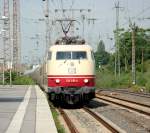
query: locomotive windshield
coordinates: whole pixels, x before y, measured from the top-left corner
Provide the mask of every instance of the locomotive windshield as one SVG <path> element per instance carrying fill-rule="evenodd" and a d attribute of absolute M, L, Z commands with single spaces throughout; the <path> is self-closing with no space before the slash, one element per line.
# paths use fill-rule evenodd
<path fill-rule="evenodd" d="M 68 52 L 64 51 L 66 52 L 62 51 L 59 51 L 58 53 L 57 51 L 56 58 L 58 60 L 71 59 L 76 60 L 77 59 L 81 59 L 79 60 L 83 59 L 87 59 L 87 53 L 84 51 L 66 51 Z"/>
<path fill-rule="evenodd" d="M 86 52 L 72 52 L 72 59 L 86 59 L 87 57 Z"/>
<path fill-rule="evenodd" d="M 59 60 L 67 59 L 71 59 L 71 52 L 57 52 L 56 59 Z"/>

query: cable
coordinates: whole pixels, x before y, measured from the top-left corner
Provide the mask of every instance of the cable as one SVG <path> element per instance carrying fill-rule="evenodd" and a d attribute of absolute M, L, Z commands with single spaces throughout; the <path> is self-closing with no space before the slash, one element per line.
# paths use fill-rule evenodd
<path fill-rule="evenodd" d="M 63 10 L 64 10 L 63 1 L 64 0 L 60 0 L 61 2 L 62 15 L 65 19 L 66 17 L 66 16 Z"/>
<path fill-rule="evenodd" d="M 71 4 L 70 9 L 74 9 L 73 8 L 75 1 L 76 0 L 72 0 Z"/>
<path fill-rule="evenodd" d="M 143 10 L 133 17 L 131 18 L 133 19 L 137 19 L 137 17 L 138 17 L 148 10 L 150 9 L 150 7 L 148 7 L 144 9 Z M 123 26 L 127 24 L 128 22 L 128 21 L 123 24 L 121 25 Z M 129 19 L 131 19 L 130 16 Z"/>

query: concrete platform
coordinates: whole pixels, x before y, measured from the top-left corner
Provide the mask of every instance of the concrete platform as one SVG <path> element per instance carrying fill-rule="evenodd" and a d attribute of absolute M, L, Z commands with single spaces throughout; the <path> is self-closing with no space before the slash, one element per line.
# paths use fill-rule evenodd
<path fill-rule="evenodd" d="M 42 92 L 38 86 L 11 86 L 13 87 L 5 86 L 0 86 L 0 133 L 57 133 L 57 131 L 51 112 L 46 97 L 43 92 Z"/>

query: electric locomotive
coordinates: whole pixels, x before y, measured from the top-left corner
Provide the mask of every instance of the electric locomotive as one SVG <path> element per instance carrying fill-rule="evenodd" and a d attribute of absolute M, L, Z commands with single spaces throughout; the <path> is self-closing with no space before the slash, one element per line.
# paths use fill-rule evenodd
<path fill-rule="evenodd" d="M 82 39 L 78 37 L 70 37 L 66 36 L 57 40 L 54 45 L 49 48 L 47 57 L 47 61 L 46 66 L 47 66 L 46 70 L 47 76 L 47 86 L 46 91 L 49 95 L 50 99 L 53 101 L 64 101 L 70 104 L 73 104 L 81 102 L 87 102 L 91 100 L 91 99 L 95 97 L 95 62 L 92 48 Z"/>

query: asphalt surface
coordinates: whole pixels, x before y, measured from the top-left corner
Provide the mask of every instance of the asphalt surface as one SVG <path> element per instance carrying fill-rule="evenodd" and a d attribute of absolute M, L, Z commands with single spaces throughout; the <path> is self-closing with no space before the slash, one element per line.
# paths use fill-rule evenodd
<path fill-rule="evenodd" d="M 20 86 L 6 87 L 0 86 L 0 133 L 2 133 L 6 132 L 7 129 L 9 125 L 13 118 L 13 117 L 17 110 L 21 102 L 23 101 L 24 97 L 25 94 L 28 88 L 28 86 L 24 87 L 26 86 Z"/>
<path fill-rule="evenodd" d="M 45 95 L 38 86 L 15 86 L 9 87 L 11 86 L 0 86 L 0 133 L 46 133 L 50 132 L 57 133 L 57 130 L 49 107 L 48 102 Z"/>

